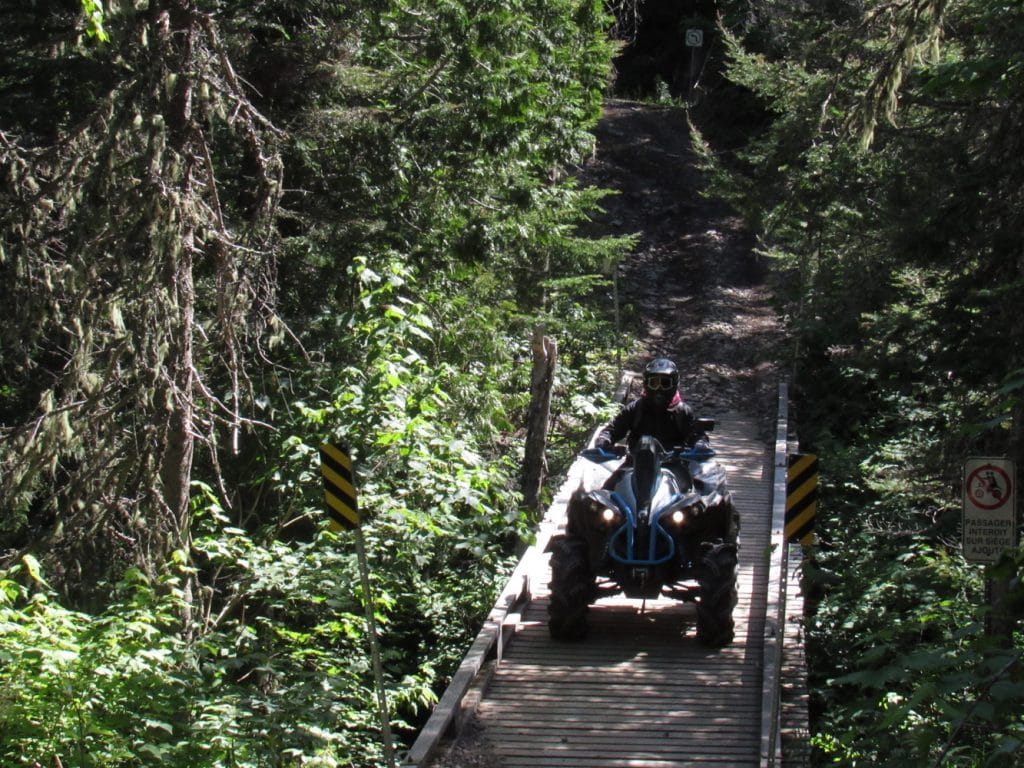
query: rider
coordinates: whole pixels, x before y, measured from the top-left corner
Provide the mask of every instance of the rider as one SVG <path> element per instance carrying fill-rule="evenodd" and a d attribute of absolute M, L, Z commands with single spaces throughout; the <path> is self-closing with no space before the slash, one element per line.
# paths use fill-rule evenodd
<path fill-rule="evenodd" d="M 626 405 L 601 431 L 595 440 L 595 447 L 607 450 L 626 436 L 631 450 L 642 435 L 654 436 L 665 448 L 682 447 L 693 447 L 699 444 L 706 446 L 708 441 L 707 434 L 699 427 L 692 408 L 684 402 L 679 391 L 679 375 L 677 365 L 668 358 L 660 357 L 648 362 L 643 373 L 644 392 L 642 396 Z"/>

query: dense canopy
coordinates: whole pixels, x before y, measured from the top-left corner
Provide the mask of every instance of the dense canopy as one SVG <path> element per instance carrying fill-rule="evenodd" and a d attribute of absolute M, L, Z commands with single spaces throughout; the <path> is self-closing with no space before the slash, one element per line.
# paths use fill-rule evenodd
<path fill-rule="evenodd" d="M 1024 4 L 1002 0 L 719 0 L 680 5 L 656 0 L 393 0 L 224 2 L 220 0 L 4 2 L 0 78 L 0 619 L 0 763 L 15 765 L 139 766 L 376 765 L 382 757 L 352 533 L 331 533 L 322 510 L 317 448 L 322 440 L 345 442 L 354 454 L 395 735 L 408 742 L 454 668 L 535 519 L 521 486 L 531 402 L 531 337 L 549 333 L 559 344 L 547 469 L 555 477 L 593 423 L 609 413 L 617 348 L 630 345 L 607 312 L 610 276 L 632 240 L 585 235 L 603 194 L 579 183 L 604 98 L 614 92 L 687 105 L 710 194 L 729 201 L 743 217 L 776 275 L 776 295 L 793 341 L 790 363 L 801 447 L 818 454 L 824 471 L 818 545 L 804 563 L 814 745 L 819 764 L 1011 766 L 1024 754 L 1016 613 L 1024 602 L 1019 548 L 988 571 L 964 561 L 959 544 L 961 469 L 968 455 L 1022 460 L 1024 251 Z M 702 30 L 707 58 L 686 51 L 685 30 Z"/>

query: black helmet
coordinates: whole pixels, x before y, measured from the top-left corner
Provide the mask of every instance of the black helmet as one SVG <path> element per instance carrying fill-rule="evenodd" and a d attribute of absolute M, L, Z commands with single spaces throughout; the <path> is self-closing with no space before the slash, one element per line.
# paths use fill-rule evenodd
<path fill-rule="evenodd" d="M 665 358 L 656 358 L 647 364 L 643 372 L 644 395 L 663 407 L 667 407 L 677 392 L 679 383 L 679 375 L 677 366 L 672 360 Z"/>

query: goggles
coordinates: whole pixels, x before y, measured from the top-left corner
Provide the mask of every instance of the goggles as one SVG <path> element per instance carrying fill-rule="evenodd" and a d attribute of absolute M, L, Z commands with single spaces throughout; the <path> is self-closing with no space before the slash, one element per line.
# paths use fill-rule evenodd
<path fill-rule="evenodd" d="M 666 390 L 672 390 L 676 388 L 676 382 L 673 376 L 665 374 L 652 374 L 645 378 L 645 387 L 649 390 L 653 391 Z"/>

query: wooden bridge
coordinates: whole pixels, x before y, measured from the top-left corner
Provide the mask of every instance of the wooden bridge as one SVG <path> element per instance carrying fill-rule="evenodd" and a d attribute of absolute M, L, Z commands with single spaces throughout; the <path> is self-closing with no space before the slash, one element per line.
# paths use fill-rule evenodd
<path fill-rule="evenodd" d="M 549 565 L 544 549 L 550 537 L 562 531 L 568 497 L 592 469 L 588 461 L 577 461 L 540 526 L 536 544 L 527 551 L 454 679 L 402 764 L 422 768 L 455 768 L 462 765 L 459 754 L 475 753 L 473 764 L 506 768 L 602 768 L 690 766 L 768 767 L 803 764 L 802 654 L 793 617 L 803 608 L 797 596 L 785 594 L 799 558 L 783 541 L 787 440 L 785 387 L 781 387 L 776 444 L 766 446 L 753 419 L 739 414 L 720 415 L 711 442 L 728 473 L 730 488 L 742 522 L 735 641 L 722 649 L 706 649 L 695 640 L 695 606 L 665 599 L 643 601 L 620 598 L 600 600 L 590 608 L 588 638 L 577 643 L 553 642 L 547 628 Z"/>

